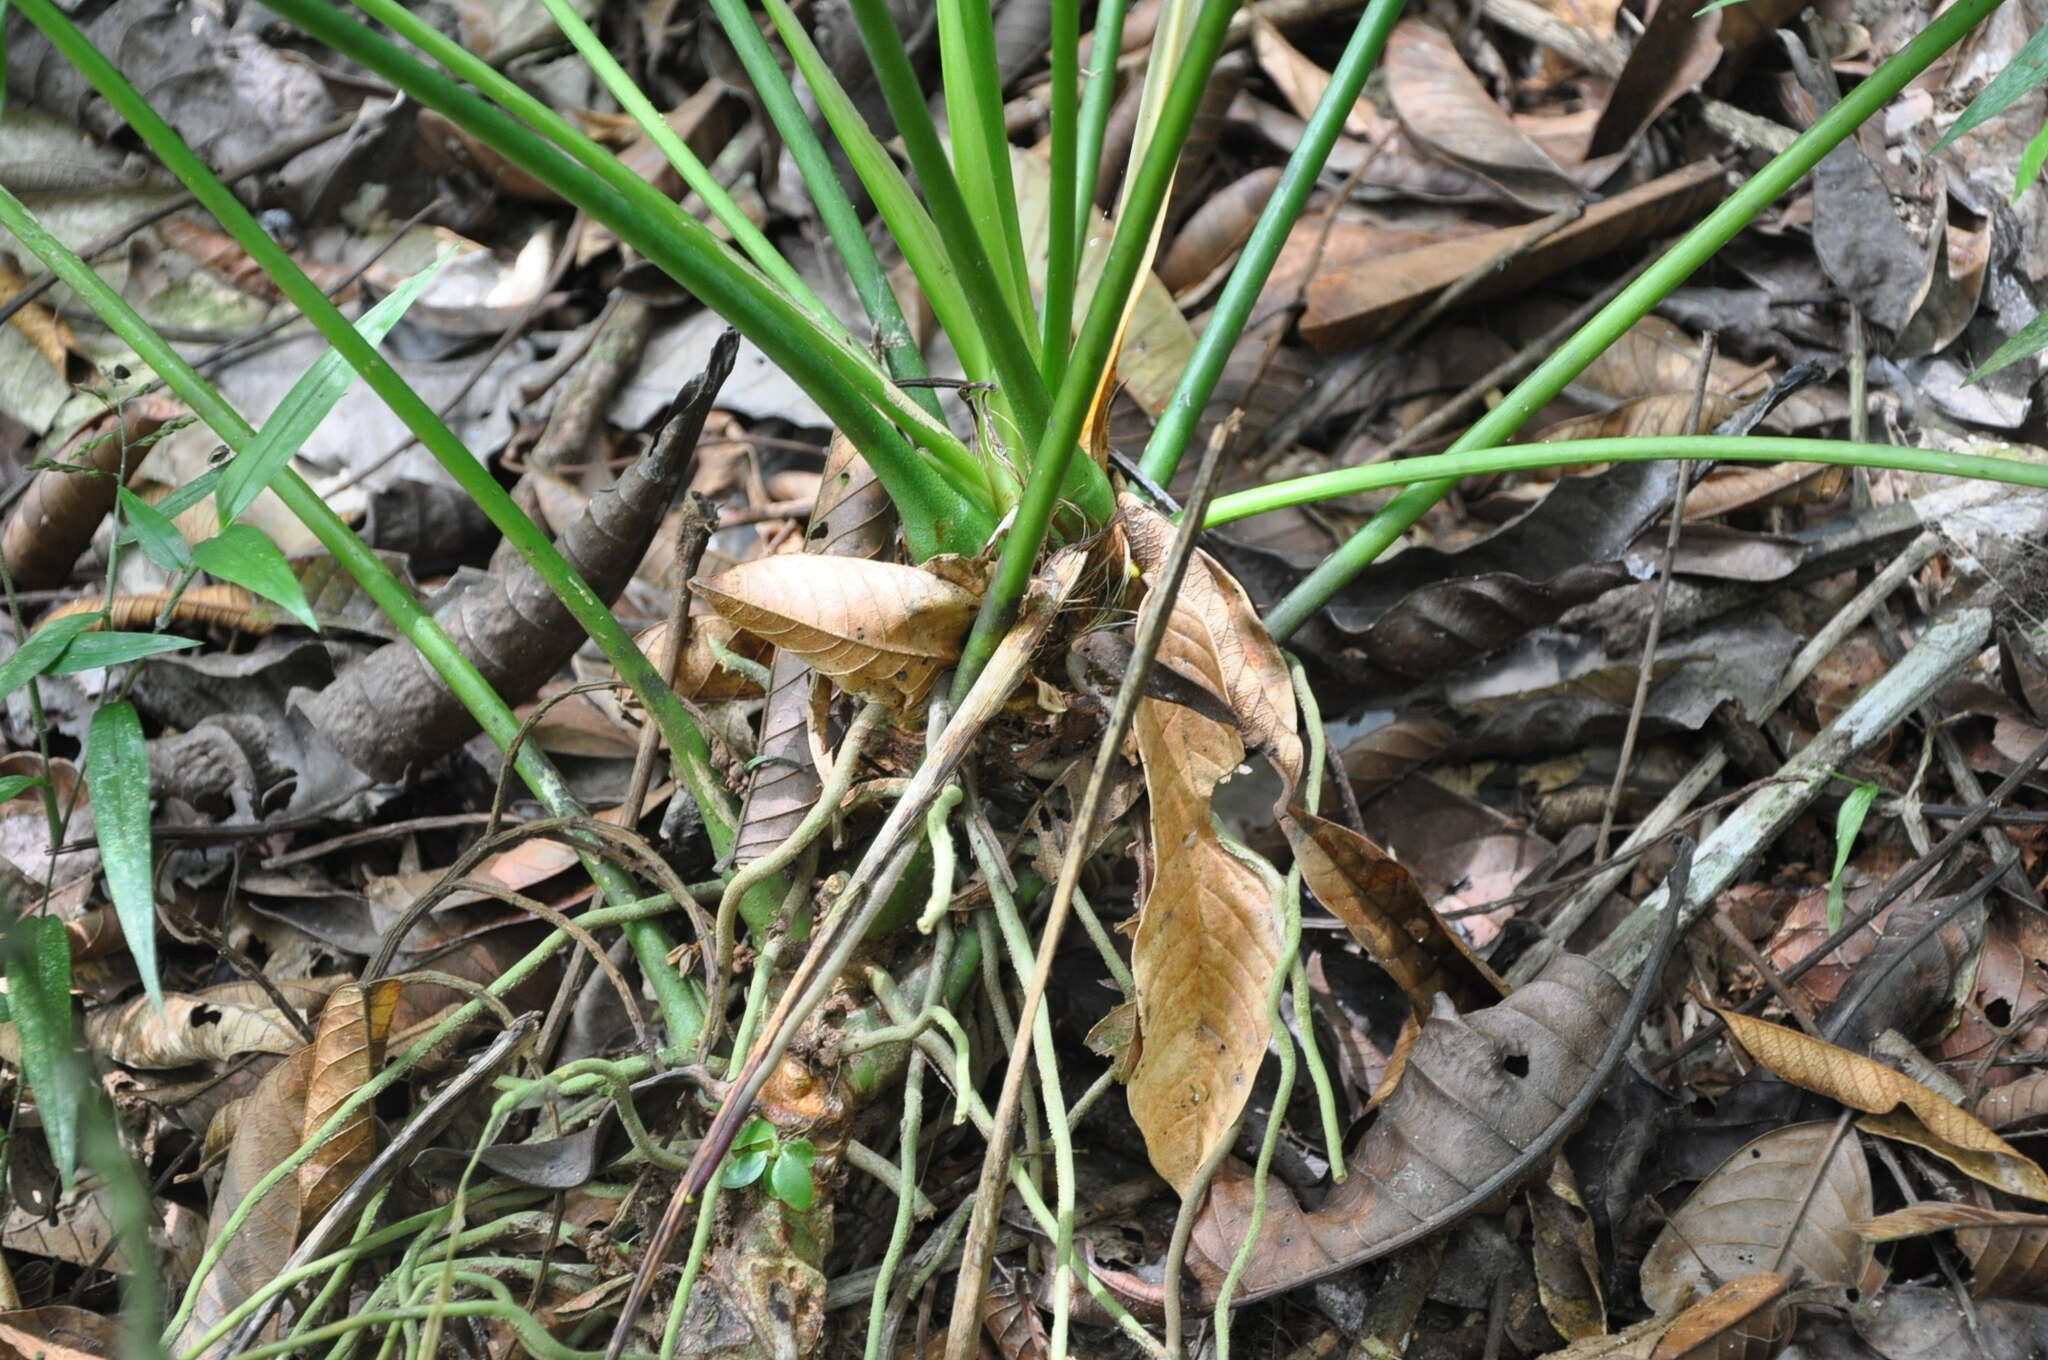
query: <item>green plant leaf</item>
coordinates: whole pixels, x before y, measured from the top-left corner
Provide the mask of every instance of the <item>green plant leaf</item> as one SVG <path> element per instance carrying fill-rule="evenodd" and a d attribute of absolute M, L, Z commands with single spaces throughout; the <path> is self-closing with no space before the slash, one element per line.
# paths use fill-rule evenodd
<path fill-rule="evenodd" d="M 103 866 L 120 925 L 148 994 L 161 1010 L 162 1002 L 156 955 L 156 926 L 150 817 L 150 776 L 148 751 L 137 712 L 131 703 L 124 701 L 102 706 L 92 717 L 86 759 L 86 772 Z"/>
<path fill-rule="evenodd" d="M 1744 0 L 1715 0 L 1694 12 L 1692 17 L 1699 18 L 1711 12 L 1729 7 L 1744 2 Z"/>
<path fill-rule="evenodd" d="M 27 775 L 11 775 L 0 778 L 0 804 L 11 800 L 30 788 L 38 786 L 44 782 L 43 777 Z"/>
<path fill-rule="evenodd" d="M 284 556 L 267 535 L 250 525 L 232 525 L 194 548 L 195 564 L 203 571 L 246 588 L 286 609 L 308 628 L 318 633 L 320 626 L 310 609 L 298 580 Z"/>
<path fill-rule="evenodd" d="M 192 565 L 191 548 L 170 517 L 125 487 L 120 487 L 117 493 L 120 510 L 130 532 L 126 537 L 132 537 L 152 563 L 167 571 L 180 572 Z"/>
<path fill-rule="evenodd" d="M 769 1169 L 768 1187 L 771 1194 L 787 1206 L 800 1212 L 808 1210 L 814 1202 L 815 1188 L 812 1173 L 815 1151 L 806 1140 L 783 1145 Z"/>
<path fill-rule="evenodd" d="M 1937 142 L 1933 150 L 1938 152 L 1978 126 L 2001 113 L 2048 81 L 2048 27 L 2037 30 L 2021 50 L 1985 87 Z"/>
<path fill-rule="evenodd" d="M 72 1184 L 78 1161 L 78 1128 L 83 1094 L 71 1054 L 72 1034 L 70 938 L 62 922 L 47 915 L 17 918 L 8 929 L 6 971 L 10 1008 L 20 1042 L 24 1075 L 36 1100 L 46 1140 L 66 1189 Z"/>
<path fill-rule="evenodd" d="M 32 633 L 4 663 L 0 663 L 0 698 L 7 696 L 37 675 L 44 674 L 76 638 L 105 620 L 104 612 L 65 616 Z"/>
<path fill-rule="evenodd" d="M 1991 357 L 1970 374 L 1969 382 L 1976 383 L 1988 376 L 2031 356 L 2048 345 L 2048 311 L 2043 311 L 1995 350 Z"/>
<path fill-rule="evenodd" d="M 1867 815 L 1882 789 L 1872 781 L 1858 784 L 1844 800 L 1838 812 L 1836 828 L 1836 855 L 1829 883 L 1827 911 L 1828 930 L 1831 935 L 1840 930 L 1844 914 L 1843 876 L 1851 852 Z"/>
<path fill-rule="evenodd" d="M 2045 163 L 2048 163 L 2048 124 L 2044 124 L 2024 150 L 2016 170 L 2014 188 L 2009 200 L 2016 204 L 2024 192 L 2040 178 Z"/>
<path fill-rule="evenodd" d="M 722 1175 L 722 1184 L 727 1188 L 741 1188 L 759 1179 L 768 1165 L 770 1153 L 757 1150 L 731 1156 Z"/>
<path fill-rule="evenodd" d="M 764 1118 L 756 1117 L 744 1125 L 732 1144 L 732 1152 L 772 1151 L 778 1139 L 774 1125 Z"/>
<path fill-rule="evenodd" d="M 308 369 L 265 422 L 251 443 L 219 472 L 218 497 L 220 523 L 225 527 L 233 524 L 307 440 L 358 377 L 342 355 L 330 347 Z M 355 328 L 371 345 L 379 344 L 454 252 L 450 249 L 407 280 L 355 322 Z"/>
<path fill-rule="evenodd" d="M 48 667 L 46 674 L 57 675 L 116 665 L 163 653 L 200 646 L 199 640 L 164 634 L 124 632 L 90 632 L 75 638 L 55 662 Z"/>

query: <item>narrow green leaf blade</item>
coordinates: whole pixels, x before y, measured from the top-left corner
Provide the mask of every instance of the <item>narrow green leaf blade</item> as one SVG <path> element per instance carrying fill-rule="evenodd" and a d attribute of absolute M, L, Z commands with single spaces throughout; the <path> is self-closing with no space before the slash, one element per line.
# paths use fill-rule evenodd
<path fill-rule="evenodd" d="M 1856 840 L 1869 811 L 1881 790 L 1876 783 L 1861 783 L 1845 798 L 1838 812 L 1836 831 L 1836 856 L 1829 884 L 1827 914 L 1830 935 L 1840 930 L 1844 914 L 1843 875 Z"/>
<path fill-rule="evenodd" d="M 232 525 L 194 548 L 195 563 L 206 573 L 242 586 L 286 609 L 310 630 L 321 631 L 298 580 L 281 551 L 264 533 L 250 525 Z"/>
<path fill-rule="evenodd" d="M 2041 177 L 2044 163 L 2048 163 L 2048 124 L 2044 124 L 2024 149 L 2016 171 L 2015 182 L 2010 201 L 2016 204 L 2021 196 Z"/>
<path fill-rule="evenodd" d="M 62 922 L 47 916 L 22 917 L 10 925 L 6 965 L 9 1007 L 20 1040 L 24 1075 L 35 1098 L 49 1148 L 66 1189 L 72 1184 L 78 1162 L 78 1135 L 82 1093 L 71 1055 L 72 1034 L 70 942 Z"/>
<path fill-rule="evenodd" d="M 1969 382 L 1974 383 L 2030 356 L 2048 346 L 2048 311 L 2043 311 L 2006 341 L 1979 367 L 1970 374 Z"/>
<path fill-rule="evenodd" d="M 44 781 L 41 776 L 21 775 L 0 776 L 0 803 L 8 802 L 30 788 L 41 785 Z"/>
<path fill-rule="evenodd" d="M 105 619 L 102 613 L 67 615 L 32 633 L 15 653 L 0 664 L 0 700 L 36 676 L 45 673 L 75 639 Z"/>
<path fill-rule="evenodd" d="M 192 559 L 190 546 L 169 516 L 123 486 L 117 493 L 122 516 L 132 532 L 132 536 L 152 563 L 167 571 L 178 572 L 190 567 Z"/>
<path fill-rule="evenodd" d="M 331 349 L 324 352 L 294 385 L 243 452 L 222 468 L 218 490 L 220 523 L 231 526 L 296 453 L 356 380 L 356 373 L 343 356 Z M 357 321 L 354 328 L 373 345 L 379 343 L 418 297 L 453 252 L 445 252 L 430 265 L 411 277 Z"/>
<path fill-rule="evenodd" d="M 79 636 L 48 669 L 47 674 L 57 675 L 116 665 L 163 653 L 191 648 L 200 645 L 198 640 L 170 635 L 126 632 L 92 632 Z"/>
<path fill-rule="evenodd" d="M 163 1002 L 158 974 L 150 814 L 149 755 L 137 712 L 131 703 L 124 701 L 103 706 L 94 714 L 89 731 L 86 770 L 100 851 L 116 914 L 150 998 L 161 1009 Z"/>
<path fill-rule="evenodd" d="M 2037 30 L 2022 49 L 1985 87 L 1935 145 L 1934 150 L 1938 152 L 1978 126 L 2001 113 L 2048 81 L 2048 26 Z"/>

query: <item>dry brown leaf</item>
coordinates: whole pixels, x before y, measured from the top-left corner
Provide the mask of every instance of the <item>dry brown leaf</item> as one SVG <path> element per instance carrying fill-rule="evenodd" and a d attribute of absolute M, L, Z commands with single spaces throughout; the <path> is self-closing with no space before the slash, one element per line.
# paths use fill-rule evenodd
<path fill-rule="evenodd" d="M 118 412 L 92 421 L 52 461 L 74 471 L 51 468 L 37 472 L 7 522 L 0 546 L 18 589 L 39 589 L 62 585 L 116 500 L 119 473 L 125 468 L 130 477 L 155 445 L 141 443 L 185 412 L 182 403 L 162 393 L 127 400 Z"/>
<path fill-rule="evenodd" d="M 1835 1141 L 1836 1124 L 1825 1120 L 1775 1129 L 1741 1148 L 1696 1187 L 1659 1234 L 1640 1268 L 1643 1300 L 1659 1312 L 1671 1312 L 1712 1291 L 1716 1282 L 1778 1269 L 1798 1270 L 1806 1283 L 1860 1286 L 1871 1263 L 1871 1251 L 1849 1225 L 1869 1216 L 1872 1195 L 1866 1156 L 1853 1129 Z M 1831 1142 L 1834 1148 L 1816 1187 L 1814 1174 Z M 1792 1246 L 1778 1259 L 1789 1236 Z"/>
<path fill-rule="evenodd" d="M 1401 987 L 1417 1017 L 1427 1017 L 1436 994 L 1445 994 L 1463 1011 L 1490 1004 L 1506 991 L 1505 985 L 1431 906 L 1411 873 L 1366 836 L 1295 806 L 1282 822 L 1307 886 L 1340 919 L 1371 958 Z"/>
<path fill-rule="evenodd" d="M 1580 201 L 1583 194 L 1567 173 L 1520 131 L 1469 70 L 1450 38 L 1432 23 L 1409 18 L 1398 24 L 1389 38 L 1383 60 L 1389 94 L 1405 130 L 1428 149 L 1501 187 L 1511 198 L 1538 212 L 1554 212 Z"/>
<path fill-rule="evenodd" d="M 717 649 L 754 661 L 765 661 L 768 649 L 729 620 L 714 614 L 694 618 L 675 689 L 680 697 L 702 703 L 749 696 L 760 692 L 752 678 L 721 663 Z M 658 661 L 667 647 L 668 626 L 666 620 L 640 632 L 635 639 L 644 654 Z"/>
<path fill-rule="evenodd" d="M 1281 179 L 1279 166 L 1257 168 L 1207 197 L 1177 232 L 1171 247 L 1164 253 L 1156 271 L 1161 282 L 1178 297 L 1191 292 L 1202 292 L 1235 258 Z"/>
<path fill-rule="evenodd" d="M 1305 119 L 1310 117 L 1330 84 L 1330 74 L 1294 47 L 1270 21 L 1252 10 L 1253 48 L 1259 64 L 1297 115 Z M 1374 139 L 1389 130 L 1389 122 L 1368 98 L 1360 97 L 1345 121 L 1345 132 L 1355 137 Z"/>
<path fill-rule="evenodd" d="M 1610 410 L 1567 419 L 1549 425 L 1533 437 L 1533 442 L 1625 437 L 1661 437 L 1709 431 L 1735 411 L 1735 402 L 1720 393 L 1708 393 L 1702 402 L 1696 426 L 1689 421 L 1693 397 L 1686 393 L 1669 392 L 1630 400 Z"/>
<path fill-rule="evenodd" d="M 1989 1127 L 2003 1129 L 2048 1118 L 2048 1072 L 2037 1073 L 1993 1090 L 1980 1097 L 1975 1104 L 1975 1112 Z"/>
<path fill-rule="evenodd" d="M 1318 350 L 1340 349 L 1381 335 L 1446 288 L 1492 263 L 1541 229 L 1540 223 L 1498 229 L 1373 259 L 1356 267 L 1328 269 L 1311 280 L 1300 328 L 1303 338 Z M 1589 208 L 1576 222 L 1545 237 L 1507 265 L 1494 271 L 1464 299 L 1468 305 L 1519 293 L 1562 270 L 1634 240 L 1655 236 L 1692 220 L 1721 197 L 1723 175 L 1717 164 L 1702 161 L 1613 196 Z"/>
<path fill-rule="evenodd" d="M 2048 1174 L 1977 1119 L 1922 1084 L 1882 1064 L 1803 1033 L 1732 1011 L 1719 1012 L 1737 1041 L 1758 1062 L 1787 1081 L 1867 1114 L 1859 1123 L 1865 1130 L 1924 1148 L 1992 1187 L 2035 1200 L 2048 1200 Z"/>
<path fill-rule="evenodd" d="M 1681 0 L 1661 0 L 1635 44 L 1607 102 L 1587 150 L 1595 156 L 1625 151 L 1655 118 L 1679 98 L 1697 87 L 1713 72 L 1723 53 L 1718 37 L 1723 12 L 1698 13 L 1700 6 Z"/>
<path fill-rule="evenodd" d="M 1927 1201 L 1856 1223 L 1855 1230 L 1870 1242 L 1892 1241 L 1955 1230 L 1958 1244 L 1971 1262 L 1975 1275 L 1971 1290 L 1975 1297 L 2018 1297 L 2039 1293 L 2048 1283 L 2048 1215 L 2009 1210 L 1973 1204 Z"/>
<path fill-rule="evenodd" d="M 1530 1184 L 1525 1193 L 1532 1227 L 1532 1257 L 1539 1298 L 1555 1330 L 1569 1341 L 1607 1333 L 1607 1313 L 1601 1288 L 1601 1272 L 1592 1216 L 1588 1213 L 1568 1160 L 1560 1154 L 1553 1162 L 1547 1178 Z"/>
<path fill-rule="evenodd" d="M 225 1062 L 246 1053 L 289 1054 L 304 1042 L 299 1033 L 268 1001 L 246 1004 L 189 995 L 167 994 L 161 1013 L 147 996 L 116 1007 L 94 1011 L 86 1017 L 85 1030 L 89 1050 L 121 1065 L 146 1070 L 169 1070 L 197 1062 Z"/>
<path fill-rule="evenodd" d="M 60 380 L 68 379 L 68 355 L 76 343 L 68 324 L 44 303 L 31 302 L 19 308 L 10 319 L 11 323 L 52 367 Z M 10 300 L 24 289 L 29 280 L 17 269 L 12 256 L 0 255 L 0 302 Z"/>
<path fill-rule="evenodd" d="M 693 583 L 693 589 L 721 615 L 764 642 L 797 655 L 852 694 L 888 703 L 899 716 L 913 715 L 939 672 L 958 658 L 978 603 L 973 593 L 917 568 L 889 562 L 784 554 L 750 562 Z"/>
<path fill-rule="evenodd" d="M 1292 684 L 1285 662 L 1237 579 L 1207 554 L 1198 550 L 1189 566 L 1158 654 L 1158 662 L 1224 700 L 1235 715 L 1246 746 L 1266 753 L 1290 790 L 1301 777 L 1302 749 Z M 1120 514 L 1132 557 L 1152 585 L 1165 564 L 1176 526 L 1127 493 L 1120 498 Z"/>
<path fill-rule="evenodd" d="M 0 1355 L 9 1360 L 91 1360 L 113 1360 L 120 1353 L 121 1337 L 119 1323 L 107 1316 L 71 1306 L 53 1305 L 0 1313 Z"/>
<path fill-rule="evenodd" d="M 1760 466 L 1752 465 L 1718 468 L 1688 493 L 1685 516 L 1688 522 L 1710 519 L 1750 505 L 1768 501 L 1799 487 L 1798 501 L 1829 499 L 1839 492 L 1839 483 L 1846 470 L 1831 465 L 1808 463 L 1784 463 Z"/>
<path fill-rule="evenodd" d="M 353 983 L 341 988 L 328 1000 L 317 1027 L 300 1126 L 302 1141 L 313 1137 L 341 1105 L 365 1085 L 382 1065 L 382 1052 L 400 986 L 389 980 L 375 984 L 368 994 Z M 310 1225 L 345 1191 L 374 1157 L 376 1132 L 373 1112 L 365 1109 L 348 1121 L 299 1169 L 302 1223 Z"/>
<path fill-rule="evenodd" d="M 1756 1319 L 1756 1315 L 1768 1309 L 1773 1316 L 1794 1280 L 1788 1274 L 1761 1271 L 1725 1283 L 1674 1318 L 1649 1352 L 1649 1360 L 1718 1360 L 1772 1350 L 1777 1330 L 1771 1319 Z"/>
<path fill-rule="evenodd" d="M 1279 878 L 1247 852 L 1226 846 L 1213 824 L 1211 801 L 1216 784 L 1236 769 L 1244 754 L 1236 732 L 1183 706 L 1145 698 L 1134 726 L 1150 801 L 1153 865 L 1131 953 L 1142 1044 L 1128 1085 L 1129 1104 L 1154 1167 L 1166 1181 L 1184 1194 L 1213 1150 L 1230 1135 L 1270 1042 L 1266 991 L 1280 958 L 1275 923 Z"/>

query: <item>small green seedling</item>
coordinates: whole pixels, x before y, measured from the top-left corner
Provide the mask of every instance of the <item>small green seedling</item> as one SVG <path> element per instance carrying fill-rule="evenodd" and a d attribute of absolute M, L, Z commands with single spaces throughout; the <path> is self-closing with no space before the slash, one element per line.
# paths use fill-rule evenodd
<path fill-rule="evenodd" d="M 813 1167 L 816 1157 L 816 1147 L 808 1140 L 781 1141 L 774 1126 L 763 1118 L 752 1119 L 735 1139 L 722 1179 L 726 1188 L 740 1188 L 761 1179 L 765 1172 L 767 1193 L 790 1208 L 801 1212 L 810 1209 L 814 1199 Z"/>
<path fill-rule="evenodd" d="M 1884 790 L 1873 782 L 1864 781 L 1857 784 L 1839 808 L 1836 830 L 1836 856 L 1829 883 L 1827 909 L 1827 928 L 1831 935 L 1839 931 L 1845 914 L 1843 878 L 1849 857 L 1866 818 L 1877 797 Z"/>

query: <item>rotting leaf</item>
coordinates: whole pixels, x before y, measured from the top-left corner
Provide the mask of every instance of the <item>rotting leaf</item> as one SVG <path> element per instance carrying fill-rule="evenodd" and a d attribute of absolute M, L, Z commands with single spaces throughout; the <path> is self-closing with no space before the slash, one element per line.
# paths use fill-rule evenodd
<path fill-rule="evenodd" d="M 1607 1312 L 1600 1284 L 1601 1272 L 1593 1224 L 1567 1159 L 1561 1155 L 1553 1160 L 1548 1176 L 1530 1184 L 1525 1193 L 1530 1212 L 1533 1240 L 1532 1256 L 1539 1298 L 1553 1327 L 1568 1341 L 1607 1333 Z"/>
<path fill-rule="evenodd" d="M 1872 1193 L 1866 1156 L 1853 1130 L 1844 1130 L 1838 1141 L 1833 1120 L 1777 1128 L 1739 1149 L 1697 1187 L 1662 1230 L 1640 1268 L 1644 1301 L 1660 1312 L 1670 1312 L 1711 1291 L 1718 1282 L 1779 1269 L 1797 1269 L 1807 1283 L 1860 1286 L 1871 1265 L 1871 1251 L 1849 1225 L 1869 1216 Z M 1807 1194 L 1825 1152 L 1829 1160 L 1810 1199 Z M 1789 1236 L 1791 1243 L 1781 1267 L 1777 1258 Z"/>
<path fill-rule="evenodd" d="M 1920 1146 L 1988 1185 L 2026 1198 L 2048 1201 L 2048 1174 L 1977 1119 L 1927 1087 L 1890 1067 L 1805 1034 L 1730 1010 L 1718 1010 L 1736 1041 L 1757 1061 L 1785 1080 L 1867 1114 L 1858 1125 L 1871 1133 Z"/>
<path fill-rule="evenodd" d="M 939 672 L 958 658 L 978 602 L 970 591 L 913 566 L 862 559 L 835 559 L 805 554 L 785 554 L 753 561 L 694 583 L 694 590 L 725 618 L 762 641 L 799 657 L 850 693 L 889 704 L 901 718 L 914 714 Z"/>

